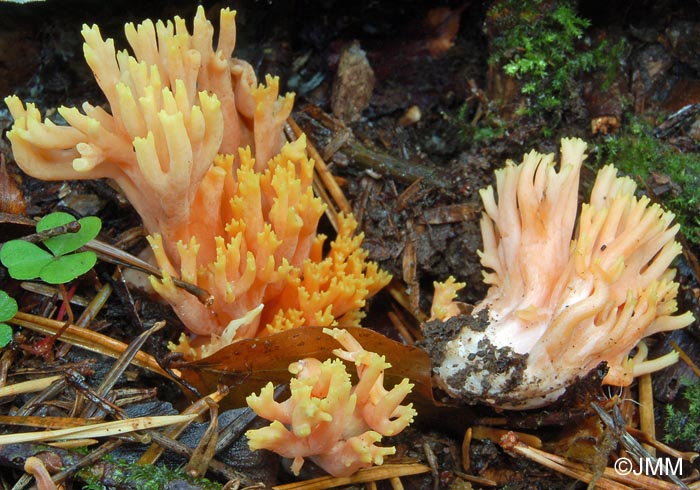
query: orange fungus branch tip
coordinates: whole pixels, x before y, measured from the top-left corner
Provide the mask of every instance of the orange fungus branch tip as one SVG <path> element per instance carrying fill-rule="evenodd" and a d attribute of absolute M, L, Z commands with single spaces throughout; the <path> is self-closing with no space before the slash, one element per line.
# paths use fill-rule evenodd
<path fill-rule="evenodd" d="M 586 145 L 581 139 L 562 139 L 560 169 L 555 169 L 554 156 L 529 152 L 518 166 L 510 161 L 496 173 L 496 189 L 489 187 L 480 191 L 485 210 L 481 222 L 483 249 L 480 253 L 488 293 L 469 315 L 456 316 L 459 311 L 454 295 L 461 286 L 452 279 L 437 287 L 432 310 L 433 320 L 425 326 L 437 381 L 450 395 L 467 400 L 482 401 L 505 408 L 535 408 L 557 399 L 570 385 L 605 361 L 609 370 L 603 382 L 622 387 L 630 384 L 635 373 L 649 371 L 627 357 L 643 338 L 658 332 L 683 328 L 695 320 L 690 312 L 676 316 L 678 285 L 673 279 L 676 272 L 668 267 L 682 249 L 674 239 L 678 229 L 673 215 L 645 197 L 635 198 L 636 185 L 630 178 L 618 176 L 615 168 L 608 164 L 599 171 L 588 203 L 583 204 L 576 224 L 579 175 Z"/>
<path fill-rule="evenodd" d="M 107 100 L 109 111 L 85 102 L 80 108 L 58 108 L 68 125 L 64 127 L 42 119 L 37 107 L 12 95 L 5 100 L 16 122 L 8 133 L 17 163 L 27 174 L 46 180 L 110 178 L 117 183 L 142 218 L 164 279 L 151 278 L 152 285 L 173 307 L 196 339 L 184 337 L 178 349 L 191 358 L 205 356 L 236 340 L 305 325 L 358 325 L 365 300 L 389 282 L 389 276 L 368 259 L 361 247 L 362 235 L 354 235 L 356 223 L 352 216 L 341 216 L 338 235 L 324 258 L 325 237 L 315 233 L 325 206 L 311 191 L 314 162 L 307 157 L 305 135 L 286 145 L 282 128 L 292 109 L 293 95 L 279 96 L 279 79 L 268 76 L 260 85 L 250 64 L 232 56 L 236 40 L 235 11 L 221 10 L 218 39 L 214 50 L 214 28 L 199 6 L 190 34 L 183 19 L 125 25 L 125 33 L 133 54 L 115 50 L 113 39 L 103 39 L 97 26 L 83 28 L 85 58 Z M 203 305 L 190 294 L 174 286 L 175 277 L 205 288 L 212 296 L 211 304 Z"/>
<path fill-rule="evenodd" d="M 292 471 L 298 475 L 306 457 L 334 476 L 347 476 L 364 467 L 382 464 L 385 456 L 395 454 L 395 448 L 377 446 L 383 436 L 395 436 L 411 423 L 416 414 L 411 404 L 400 405 L 414 386 L 406 379 L 388 391 L 384 387 L 384 371 L 391 367 L 380 354 L 367 351 L 345 329 L 324 329 L 325 333 L 336 339 L 343 348 L 332 351 L 340 359 L 321 361 L 314 358 L 303 359 L 290 365 L 288 370 L 296 376 L 290 382 L 291 397 L 281 403 L 273 400 L 274 386 L 270 383 L 264 387 L 259 395 L 253 394 L 247 398 L 248 405 L 260 416 L 271 421 L 271 425 L 260 429 L 250 430 L 246 433 L 251 449 L 268 449 L 293 460 Z M 342 359 L 355 365 L 358 381 L 354 387 Z"/>

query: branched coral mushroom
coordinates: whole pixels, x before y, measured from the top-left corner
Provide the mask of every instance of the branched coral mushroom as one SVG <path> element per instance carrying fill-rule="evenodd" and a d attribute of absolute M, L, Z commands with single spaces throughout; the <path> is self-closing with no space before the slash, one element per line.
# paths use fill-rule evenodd
<path fill-rule="evenodd" d="M 395 453 L 395 448 L 375 446 L 383 437 L 397 434 L 411 423 L 416 413 L 411 404 L 400 405 L 413 387 L 406 378 L 388 392 L 384 387 L 384 370 L 391 367 L 382 356 L 365 350 L 350 333 L 342 329 L 323 329 L 326 334 L 333 336 L 346 350 L 337 349 L 332 352 L 340 359 L 321 361 L 314 358 L 304 359 L 290 365 L 289 371 L 296 376 L 290 383 L 291 397 L 282 403 L 274 401 L 274 386 L 270 383 L 264 387 L 259 395 L 250 395 L 247 399 L 248 405 L 260 416 L 272 421 L 270 426 L 246 432 L 251 449 L 268 449 L 293 460 L 292 471 L 298 475 L 306 456 L 333 476 L 347 476 L 364 467 L 382 464 L 384 457 Z M 355 364 L 359 382 L 353 386 L 341 358 Z"/>
<path fill-rule="evenodd" d="M 356 325 L 365 299 L 386 284 L 390 277 L 365 260 L 367 255 L 359 248 L 362 236 L 352 237 L 356 224 L 352 217 L 341 218 L 339 234 L 326 258 L 321 254 L 324 237 L 315 234 L 324 206 L 311 192 L 313 161 L 307 158 L 304 136 L 285 146 L 282 128 L 292 108 L 293 95 L 279 96 L 278 79 L 270 77 L 260 86 L 249 63 L 231 57 L 235 44 L 235 13 L 225 8 L 221 12 L 217 49 L 212 48 L 214 29 L 199 6 L 190 35 L 183 19 L 126 25 L 125 33 L 135 55 L 115 51 L 113 39 L 103 40 L 97 26 L 83 28 L 85 57 L 110 106 L 110 112 L 85 102 L 81 110 L 63 107 L 58 110 L 70 126 L 59 126 L 42 119 L 34 104 L 25 105 L 14 95 L 5 99 L 16 122 L 8 134 L 16 161 L 28 174 L 44 180 L 113 178 L 141 216 L 164 277 L 162 282 L 152 279 L 153 286 L 173 305 L 188 328 L 201 337 L 195 350 L 185 341 L 180 348 L 191 357 L 207 355 L 233 340 L 300 325 L 334 325 L 343 314 L 343 325 Z M 201 305 L 189 293 L 176 289 L 171 277 L 179 277 L 207 289 L 212 295 L 212 305 Z"/>
<path fill-rule="evenodd" d="M 16 122 L 8 134 L 16 161 L 29 174 L 45 180 L 111 178 L 117 183 L 141 216 L 147 229 L 161 233 L 173 253 L 178 239 L 187 240 L 200 229 L 221 230 L 218 208 L 225 205 L 211 196 L 216 179 L 222 176 L 211 164 L 217 154 L 236 154 L 240 147 L 251 146 L 259 169 L 263 169 L 270 158 L 280 151 L 283 141 L 282 127 L 292 108 L 293 95 L 278 98 L 278 80 L 268 76 L 268 85 L 258 85 L 253 69 L 247 62 L 231 57 L 235 44 L 235 12 L 222 9 L 217 51 L 212 48 L 214 30 L 200 6 L 194 21 L 193 34 L 189 35 L 184 20 L 178 17 L 166 23 L 147 20 L 137 26 L 127 24 L 124 31 L 135 55 L 131 57 L 126 50 L 116 52 L 112 39 L 103 40 L 97 26 L 83 26 L 85 58 L 109 104 L 110 113 L 86 102 L 81 109 L 61 107 L 57 110 L 70 126 L 58 126 L 47 120 L 42 123 L 40 113 L 33 104 L 23 105 L 15 95 L 5 99 Z"/>
<path fill-rule="evenodd" d="M 679 225 L 672 225 L 674 215 L 645 197 L 635 198 L 635 183 L 627 177 L 618 177 L 615 167 L 607 166 L 598 172 L 589 203 L 583 205 L 575 232 L 579 175 L 586 144 L 578 139 L 562 139 L 560 171 L 554 170 L 554 156 L 530 152 L 518 166 L 511 162 L 496 172 L 497 201 L 492 187 L 480 191 L 485 210 L 481 223 L 484 251 L 480 253 L 485 282 L 490 285 L 486 298 L 468 315 L 460 315 L 453 298 L 462 285 L 451 280 L 437 287 L 433 309 L 434 321 L 425 325 L 438 381 L 450 394 L 465 399 L 480 400 L 506 408 L 529 408 L 541 406 L 559 397 L 567 387 L 605 360 L 609 370 L 604 382 L 620 386 L 629 385 L 636 374 L 650 366 L 632 365 L 627 356 L 640 340 L 657 332 L 682 328 L 694 321 L 690 312 L 675 316 L 678 286 L 669 265 L 682 249 L 674 239 Z"/>

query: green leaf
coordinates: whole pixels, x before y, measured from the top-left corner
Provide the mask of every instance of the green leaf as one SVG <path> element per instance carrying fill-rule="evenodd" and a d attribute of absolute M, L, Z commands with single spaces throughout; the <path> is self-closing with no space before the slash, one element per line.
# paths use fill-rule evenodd
<path fill-rule="evenodd" d="M 73 233 L 68 233 L 50 238 L 43 241 L 43 242 L 55 256 L 60 256 L 78 249 L 97 236 L 101 228 L 101 220 L 93 216 L 89 216 L 78 220 L 81 226 L 80 231 Z M 68 224 L 76 220 L 74 217 L 66 213 L 53 213 L 43 218 L 37 225 L 37 232 L 44 231 Z"/>
<path fill-rule="evenodd" d="M 37 223 L 36 228 L 36 232 L 42 232 L 61 226 L 65 225 L 72 222 L 77 220 L 73 216 L 67 213 L 63 212 L 55 212 L 45 216 Z"/>
<path fill-rule="evenodd" d="M 52 255 L 47 252 L 36 245 L 22 240 L 12 240 L 5 243 L 0 251 L 0 260 L 5 267 L 7 267 L 10 274 L 14 279 L 21 280 L 30 280 L 39 277 L 43 268 L 53 259 Z"/>
<path fill-rule="evenodd" d="M 54 258 L 42 268 L 40 276 L 42 280 L 50 284 L 62 284 L 70 281 L 87 272 L 95 265 L 97 258 L 95 252 L 87 251 Z"/>
<path fill-rule="evenodd" d="M 8 295 L 5 291 L 0 290 L 0 322 L 6 321 L 14 317 L 18 310 L 18 306 L 16 300 Z"/>
<path fill-rule="evenodd" d="M 8 345 L 12 339 L 13 333 L 12 327 L 5 323 L 0 323 L 0 349 Z"/>

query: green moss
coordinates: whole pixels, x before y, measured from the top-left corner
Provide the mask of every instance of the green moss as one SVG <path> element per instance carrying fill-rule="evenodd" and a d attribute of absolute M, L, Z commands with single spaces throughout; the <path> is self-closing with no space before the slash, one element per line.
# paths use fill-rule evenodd
<path fill-rule="evenodd" d="M 504 122 L 495 116 L 495 112 L 490 111 L 481 119 L 477 122 L 472 123 L 469 120 L 468 114 L 471 109 L 470 103 L 466 102 L 461 105 L 456 114 L 445 114 L 452 125 L 456 128 L 458 137 L 461 144 L 468 145 L 487 145 L 495 140 L 504 136 L 506 132 L 506 127 Z"/>
<path fill-rule="evenodd" d="M 688 408 L 687 412 L 683 412 L 676 409 L 670 404 L 666 406 L 667 416 L 665 424 L 666 435 L 664 440 L 669 443 L 683 441 L 689 443 L 695 451 L 700 451 L 700 381 L 688 386 L 685 391 L 683 396 L 688 401 Z"/>
<path fill-rule="evenodd" d="M 625 47 L 623 40 L 611 47 L 606 39 L 593 47 L 583 34 L 590 25 L 590 21 L 577 15 L 573 2 L 566 0 L 505 0 L 496 2 L 487 13 L 487 22 L 496 34 L 492 37 L 489 64 L 501 66 L 506 75 L 520 80 L 521 93 L 528 99 L 529 103 L 524 110 L 525 114 L 561 112 L 565 107 L 563 101 L 576 91 L 577 76 L 596 70 L 606 74 L 605 84 L 609 84 L 613 79 Z"/>
<path fill-rule="evenodd" d="M 690 243 L 700 246 L 700 153 L 683 153 L 673 146 L 653 136 L 651 127 L 636 119 L 624 130 L 618 134 L 606 137 L 599 147 L 597 158 L 600 165 L 611 163 L 625 173 L 643 183 L 654 174 L 670 177 L 670 189 L 657 197 L 665 207 L 675 213 L 684 235 Z"/>
<path fill-rule="evenodd" d="M 141 490 L 162 490 L 170 482 L 182 480 L 202 490 L 220 490 L 222 485 L 211 481 L 205 478 L 193 478 L 180 469 L 174 470 L 161 465 L 145 465 L 141 466 L 134 463 L 128 463 L 124 461 L 113 461 L 114 468 L 111 476 L 115 483 L 130 488 L 137 488 Z M 107 490 L 112 487 L 105 486 L 96 478 L 83 473 L 79 476 L 85 477 L 85 490 Z"/>

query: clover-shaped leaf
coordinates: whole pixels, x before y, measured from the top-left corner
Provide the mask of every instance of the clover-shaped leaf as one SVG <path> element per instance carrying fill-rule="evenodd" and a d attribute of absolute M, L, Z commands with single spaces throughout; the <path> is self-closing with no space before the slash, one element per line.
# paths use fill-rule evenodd
<path fill-rule="evenodd" d="M 12 339 L 13 333 L 12 327 L 5 323 L 0 323 L 0 349 L 8 345 Z"/>
<path fill-rule="evenodd" d="M 61 284 L 71 281 L 91 269 L 96 264 L 96 255 L 91 251 L 72 253 L 97 236 L 101 228 L 101 220 L 96 217 L 87 217 L 79 220 L 80 230 L 74 233 L 66 233 L 48 238 L 42 241 L 48 251 L 36 244 L 21 240 L 13 240 L 5 243 L 0 251 L 0 260 L 13 278 L 20 280 L 28 280 L 38 278 L 50 284 Z M 74 217 L 66 213 L 53 213 L 43 218 L 37 225 L 37 232 L 43 232 L 75 221 Z"/>
<path fill-rule="evenodd" d="M 72 280 L 90 270 L 96 264 L 96 254 L 90 251 L 86 251 L 53 258 L 48 264 L 46 264 L 43 268 L 39 277 L 44 281 L 50 284 L 63 284 Z"/>
<path fill-rule="evenodd" d="M 0 348 L 5 347 L 12 340 L 12 327 L 4 322 L 14 317 L 18 310 L 17 302 L 4 291 L 0 290 Z"/>
<path fill-rule="evenodd" d="M 4 244 L 0 252 L 0 259 L 3 265 L 8 268 L 10 275 L 17 280 L 30 280 L 39 277 L 43 268 L 55 258 L 49 253 L 35 244 L 21 240 L 12 240 Z"/>
<path fill-rule="evenodd" d="M 16 300 L 8 295 L 5 291 L 0 290 L 0 322 L 4 322 L 14 317 L 18 310 L 18 306 Z"/>
<path fill-rule="evenodd" d="M 44 245 L 56 256 L 61 256 L 78 249 L 86 244 L 97 236 L 101 228 L 101 220 L 93 216 L 78 219 L 81 226 L 79 231 L 72 233 L 68 233 L 49 238 L 43 241 Z M 36 227 L 37 232 L 43 232 L 75 221 L 74 217 L 67 213 L 57 212 L 46 216 L 39 221 Z"/>

